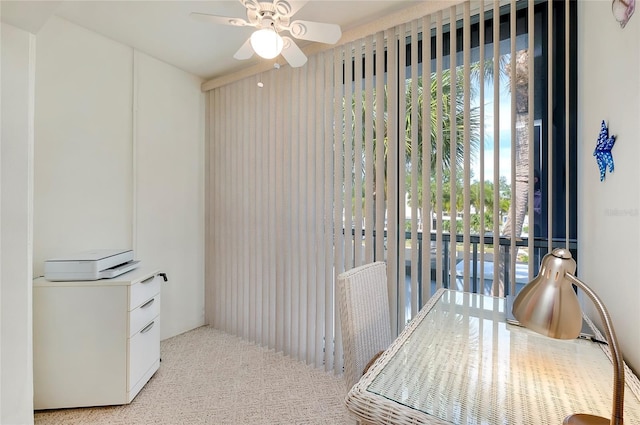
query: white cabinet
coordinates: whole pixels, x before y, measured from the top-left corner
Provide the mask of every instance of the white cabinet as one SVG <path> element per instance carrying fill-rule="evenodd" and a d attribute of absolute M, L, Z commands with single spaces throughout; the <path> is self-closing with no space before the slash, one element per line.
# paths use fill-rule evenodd
<path fill-rule="evenodd" d="M 34 280 L 33 297 L 34 409 L 46 409 L 121 404 L 129 404 L 160 366 L 160 291 L 163 278 L 158 271 L 140 268 L 111 279 L 81 282 L 51 282 L 41 278 Z"/>

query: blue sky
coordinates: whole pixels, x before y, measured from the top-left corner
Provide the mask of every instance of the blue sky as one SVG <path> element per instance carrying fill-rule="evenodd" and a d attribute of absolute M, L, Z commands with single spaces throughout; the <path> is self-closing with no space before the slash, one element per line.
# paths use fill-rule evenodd
<path fill-rule="evenodd" d="M 511 98 L 510 93 L 502 78 L 501 80 L 499 116 L 500 158 L 499 156 L 500 176 L 506 177 L 507 181 L 510 181 L 511 175 Z M 494 166 L 494 114 L 493 91 L 493 82 L 485 84 L 485 95 L 484 102 L 485 106 L 484 129 L 484 172 L 485 180 L 493 180 Z M 480 164 L 477 158 L 476 163 L 472 164 L 472 168 L 475 180 L 479 180 L 480 174 Z M 479 105 L 479 99 L 475 99 L 471 107 Z"/>

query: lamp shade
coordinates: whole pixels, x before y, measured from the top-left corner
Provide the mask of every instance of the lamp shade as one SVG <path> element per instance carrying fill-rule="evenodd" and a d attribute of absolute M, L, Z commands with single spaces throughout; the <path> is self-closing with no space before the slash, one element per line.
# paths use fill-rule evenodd
<path fill-rule="evenodd" d="M 538 276 L 523 288 L 515 299 L 513 305 L 513 315 L 522 325 L 543 335 L 558 339 L 573 339 L 579 335 L 582 327 L 582 314 L 579 302 L 570 280 L 566 276 L 575 272 L 576 264 L 568 250 L 564 249 L 556 249 L 550 253 L 544 256 Z"/>
<path fill-rule="evenodd" d="M 254 32 L 251 36 L 250 41 L 252 47 L 257 54 L 263 58 L 268 59 L 274 58 L 280 54 L 284 45 L 282 37 L 273 29 L 269 28 L 264 28 Z"/>

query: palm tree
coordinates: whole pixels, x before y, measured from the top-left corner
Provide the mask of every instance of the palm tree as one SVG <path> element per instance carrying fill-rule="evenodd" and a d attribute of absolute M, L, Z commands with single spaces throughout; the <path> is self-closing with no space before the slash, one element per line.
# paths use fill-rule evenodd
<path fill-rule="evenodd" d="M 515 123 L 516 132 L 515 137 L 515 186 L 513 190 L 515 203 L 509 201 L 507 219 L 503 229 L 503 235 L 509 238 L 521 236 L 524 220 L 527 210 L 529 183 L 529 170 L 528 97 L 528 63 L 529 53 L 527 49 L 516 52 L 516 56 L 509 59 L 515 61 L 515 75 L 511 76 L 511 61 L 507 62 L 506 56 L 501 56 L 498 68 L 509 82 L 508 87 L 515 101 L 516 108 Z M 504 294 L 504 268 L 500 267 L 500 272 L 496 274 L 498 281 L 498 294 Z M 489 61 L 489 66 L 484 67 L 485 73 L 483 79 L 493 79 L 493 67 Z M 477 71 L 474 76 L 479 77 Z"/>
<path fill-rule="evenodd" d="M 470 189 L 471 197 L 470 202 L 476 212 L 472 212 L 471 221 L 471 229 L 476 233 L 480 234 L 484 233 L 484 229 L 481 229 L 481 225 L 480 214 L 484 216 L 485 228 L 493 228 L 493 206 L 494 200 L 493 196 L 494 190 L 494 183 L 487 179 L 484 183 L 484 199 L 482 205 L 480 205 L 480 189 L 481 183 L 477 181 L 471 184 Z M 499 205 L 500 218 L 507 213 L 509 206 L 509 201 L 502 196 Z M 504 177 L 500 179 L 498 191 L 503 192 L 506 185 L 506 181 Z"/>
<path fill-rule="evenodd" d="M 436 169 L 437 129 L 436 123 L 437 87 L 436 74 L 430 74 L 428 85 L 429 90 L 425 92 L 424 76 L 420 76 L 418 82 L 418 108 L 417 112 L 418 126 L 417 138 L 418 158 L 422 158 L 425 134 L 422 124 L 423 105 L 425 101 L 425 94 L 429 103 L 427 110 L 431 112 L 431 128 L 429 149 L 431 161 L 430 168 L 434 175 Z M 451 165 L 451 121 L 453 115 L 451 109 L 451 74 L 449 69 L 442 71 L 442 118 L 443 138 L 441 150 L 443 170 L 447 173 Z M 378 135 L 374 125 L 373 132 L 373 151 L 375 156 L 377 152 L 376 145 L 381 138 L 384 145 L 384 174 L 385 182 L 384 186 L 386 191 L 388 146 L 387 107 L 386 103 L 388 98 L 386 84 L 381 97 L 374 89 L 372 114 L 374 124 L 377 120 L 376 111 L 377 102 L 384 102 L 384 131 L 383 135 Z M 462 169 L 464 158 L 464 99 L 460 96 L 456 96 L 455 109 L 456 143 L 456 162 L 458 169 Z M 408 170 L 413 165 L 410 161 L 412 146 L 412 136 L 411 132 L 412 122 L 412 87 L 411 80 L 405 80 L 406 98 L 406 120 L 402 137 L 404 139 L 406 164 Z M 471 158 L 475 158 L 479 148 L 479 130 L 480 120 L 478 107 L 473 107 L 470 112 L 470 118 L 467 124 L 470 130 L 470 138 L 469 143 Z M 361 117 L 355 117 L 355 96 L 351 96 L 352 134 L 355 134 L 355 126 L 365 122 L 365 114 L 370 113 L 366 109 L 365 93 L 359 101 L 363 104 Z M 462 69 L 459 69 L 456 80 L 458 88 L 452 94 L 463 92 L 463 86 Z M 422 204 L 422 179 L 418 179 L 418 209 Z M 423 165 L 420 160 L 417 165 L 418 169 L 418 175 L 422 173 Z M 476 94 L 476 90 L 467 88 L 473 98 Z M 374 157 L 374 180 L 376 175 Z M 363 138 L 360 142 L 364 145 L 364 131 Z M 458 196 L 458 200 L 462 200 L 462 196 Z M 431 179 L 436 178 L 432 174 Z"/>
<path fill-rule="evenodd" d="M 442 167 L 446 181 L 450 182 L 451 156 L 451 133 L 453 112 L 451 108 L 451 71 L 447 69 L 441 73 L 442 95 L 442 120 L 443 138 L 441 150 L 442 164 L 437 164 L 437 131 L 438 127 L 436 111 L 437 105 L 437 79 L 435 73 L 430 75 L 428 98 L 431 124 L 430 129 L 430 158 L 431 182 L 435 182 L 435 171 L 438 166 Z M 476 158 L 479 147 L 479 128 L 480 124 L 479 107 L 471 108 L 469 122 L 465 123 L 464 118 L 464 97 L 455 95 L 464 91 L 462 75 L 464 69 L 458 68 L 456 80 L 457 89 L 452 92 L 455 97 L 455 123 L 456 131 L 455 150 L 456 154 L 455 161 L 458 170 L 462 170 L 464 165 L 465 137 L 465 124 L 469 127 L 469 150 L 472 161 Z M 425 90 L 424 77 L 420 76 L 418 83 L 418 148 L 417 157 L 422 158 L 425 132 L 422 127 L 422 113 L 425 100 Z M 411 148 L 411 103 L 412 92 L 410 80 L 406 80 L 407 100 L 407 116 L 405 126 L 405 141 L 407 165 L 410 168 Z M 461 182 L 455 186 L 461 191 L 456 197 L 458 210 L 462 209 L 462 192 L 463 183 L 461 177 L 456 179 Z M 417 204 L 419 211 L 422 204 L 423 191 L 422 179 L 418 179 L 418 195 Z M 432 202 L 431 209 L 435 209 L 435 188 L 433 183 L 430 188 L 432 194 L 431 198 Z M 472 88 L 466 88 L 471 97 L 476 96 L 476 90 Z M 417 165 L 420 176 L 424 165 L 420 160 Z M 443 184 L 446 193 L 450 190 L 449 184 Z M 406 184 L 410 185 L 410 175 Z M 451 207 L 447 203 L 445 210 Z M 410 202 L 414 202 L 410 197 Z"/>
<path fill-rule="evenodd" d="M 507 237 L 520 237 L 527 210 L 529 191 L 529 135 L 528 131 L 529 125 L 528 82 L 529 68 L 528 70 L 529 53 L 527 49 L 516 52 L 515 63 L 516 61 L 515 75 L 512 81 L 515 83 L 515 91 L 512 87 L 512 96 L 515 96 L 515 104 L 516 108 L 515 123 L 516 132 L 515 137 L 515 186 L 514 190 L 515 202 L 510 207 L 515 212 L 508 214 L 503 233 Z M 512 236 L 512 216 L 515 221 L 515 231 Z M 510 73 L 512 68 L 508 67 L 506 71 Z"/>

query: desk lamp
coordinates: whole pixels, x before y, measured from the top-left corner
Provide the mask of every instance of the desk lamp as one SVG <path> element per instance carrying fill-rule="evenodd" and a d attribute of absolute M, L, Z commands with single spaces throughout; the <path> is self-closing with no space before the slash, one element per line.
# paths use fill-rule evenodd
<path fill-rule="evenodd" d="M 569 250 L 558 248 L 543 257 L 539 274 L 519 292 L 513 303 L 513 315 L 522 325 L 540 334 L 557 339 L 574 339 L 579 335 L 582 325 L 582 312 L 575 292 L 571 284 L 575 284 L 590 298 L 599 314 L 604 328 L 604 332 L 611 354 L 614 369 L 613 408 L 611 420 L 588 414 L 573 414 L 565 418 L 563 425 L 582 425 L 623 425 L 624 381 L 624 364 L 609 314 L 601 300 L 587 285 L 574 276 L 576 265 Z"/>

